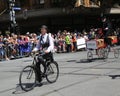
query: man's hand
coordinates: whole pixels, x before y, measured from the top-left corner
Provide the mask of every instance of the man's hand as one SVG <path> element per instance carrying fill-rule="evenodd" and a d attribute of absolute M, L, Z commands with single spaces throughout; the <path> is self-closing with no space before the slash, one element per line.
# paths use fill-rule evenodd
<path fill-rule="evenodd" d="M 33 53 L 37 51 L 33 49 L 32 52 Z"/>
<path fill-rule="evenodd" d="M 50 53 L 46 50 L 43 52 L 48 53 Z"/>
<path fill-rule="evenodd" d="M 105 30 L 108 30 L 108 27 L 106 27 Z"/>
<path fill-rule="evenodd" d="M 35 48 L 31 51 L 33 52 L 37 52 L 38 50 L 39 49 Z"/>

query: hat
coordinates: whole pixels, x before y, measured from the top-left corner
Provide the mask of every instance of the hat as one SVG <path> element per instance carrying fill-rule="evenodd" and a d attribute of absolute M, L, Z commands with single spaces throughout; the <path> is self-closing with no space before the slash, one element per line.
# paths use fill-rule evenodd
<path fill-rule="evenodd" d="M 47 29 L 49 28 L 45 25 L 42 25 L 40 29 L 45 28 L 43 29 Z"/>
<path fill-rule="evenodd" d="M 77 35 L 77 33 L 74 33 L 74 35 Z"/>
<path fill-rule="evenodd" d="M 30 33 L 31 32 L 27 32 L 26 35 L 29 35 Z"/>
<path fill-rule="evenodd" d="M 69 31 L 68 33 L 67 31 L 67 35 L 70 35 Z"/>
<path fill-rule="evenodd" d="M 87 35 L 87 32 L 84 32 L 84 35 Z"/>

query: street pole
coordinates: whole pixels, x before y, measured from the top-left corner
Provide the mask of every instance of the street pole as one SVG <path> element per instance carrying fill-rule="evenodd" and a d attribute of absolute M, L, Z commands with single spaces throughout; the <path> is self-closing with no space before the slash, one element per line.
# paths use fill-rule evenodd
<path fill-rule="evenodd" d="M 16 25 L 16 20 L 14 8 L 15 4 L 15 0 L 9 0 L 9 8 L 10 12 L 9 10 L 10 22 L 10 31 L 13 33 L 15 33 L 15 28 L 17 24 Z"/>

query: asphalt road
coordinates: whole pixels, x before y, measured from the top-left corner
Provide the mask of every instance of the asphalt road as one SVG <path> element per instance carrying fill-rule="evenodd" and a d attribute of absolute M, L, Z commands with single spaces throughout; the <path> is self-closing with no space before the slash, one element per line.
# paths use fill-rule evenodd
<path fill-rule="evenodd" d="M 109 59 L 105 60 L 95 59 L 91 62 L 89 62 L 85 59 L 87 58 L 86 56 L 87 52 L 85 51 L 83 52 L 69 53 L 55 54 L 54 56 L 56 61 L 58 62 L 60 70 L 60 74 L 59 78 L 57 82 L 52 84 L 47 83 L 46 80 L 43 80 L 43 86 L 39 87 L 39 86 L 28 92 L 25 92 L 20 89 L 19 84 L 19 75 L 21 70 L 26 66 L 31 64 L 32 60 L 32 58 L 26 58 L 8 61 L 6 61 L 0 62 L 0 96 L 120 96 L 120 76 L 119 78 L 120 72 L 120 58 L 116 59 L 115 59 L 112 51 L 109 55 Z M 118 75 L 119 76 L 114 79 L 113 80 L 111 76 L 114 76 Z M 96 58 L 96 56 L 93 57 Z"/>

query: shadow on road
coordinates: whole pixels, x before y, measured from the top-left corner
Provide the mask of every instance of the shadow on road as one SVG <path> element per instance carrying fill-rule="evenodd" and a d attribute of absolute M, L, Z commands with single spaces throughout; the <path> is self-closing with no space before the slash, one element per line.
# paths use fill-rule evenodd
<path fill-rule="evenodd" d="M 70 60 L 66 62 L 70 62 L 81 63 L 88 63 L 92 62 L 92 60 L 84 59 L 79 60 L 81 61 L 74 60 Z"/>
<path fill-rule="evenodd" d="M 120 79 L 120 75 L 109 75 L 109 77 L 112 77 L 110 78 L 115 79 L 119 77 Z"/>
<path fill-rule="evenodd" d="M 95 58 L 91 59 L 81 59 L 80 61 L 74 60 L 69 60 L 65 62 L 69 62 L 82 63 L 89 63 L 94 62 L 99 60 L 100 61 L 101 60 L 106 61 L 106 59 L 102 58 Z"/>
<path fill-rule="evenodd" d="M 21 89 L 20 85 L 18 84 L 17 84 L 14 92 L 12 92 L 12 94 L 23 94 L 23 93 L 29 92 L 29 91 L 25 91 Z M 36 84 L 36 86 L 32 90 L 37 87 L 42 87 L 43 85 L 49 85 L 50 83 L 47 82 L 46 80 L 45 82 L 42 82 L 42 84 Z M 26 84 L 26 86 L 29 84 Z M 30 91 L 31 91 L 31 90 Z"/>

